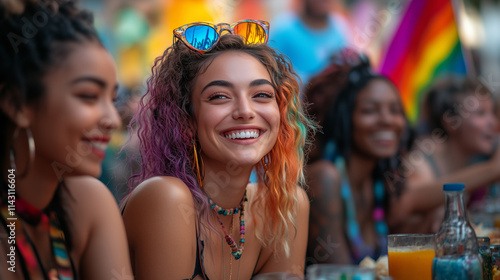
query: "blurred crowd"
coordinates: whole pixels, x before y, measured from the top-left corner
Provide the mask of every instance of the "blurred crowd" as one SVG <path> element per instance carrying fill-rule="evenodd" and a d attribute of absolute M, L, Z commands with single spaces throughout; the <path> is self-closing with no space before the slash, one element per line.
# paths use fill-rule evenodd
<path fill-rule="evenodd" d="M 386 254 L 386 234 L 396 232 L 431 233 L 436 231 L 444 216 L 442 186 L 444 182 L 457 181 L 466 183 L 468 209 L 479 216 L 500 211 L 495 205 L 500 198 L 500 164 L 498 96 L 496 78 L 499 54 L 492 51 L 485 38 L 470 36 L 474 16 L 492 7 L 472 6 L 464 0 L 455 15 L 463 15 L 458 21 L 460 31 L 467 35 L 462 41 L 469 61 L 468 73 L 449 73 L 436 78 L 420 97 L 418 119 L 409 119 L 400 96 L 400 90 L 392 79 L 379 73 L 380 65 L 391 35 L 400 21 L 408 1 L 382 0 L 377 1 L 303 0 L 287 1 L 227 0 L 113 1 L 83 3 L 96 12 L 97 26 L 105 44 L 117 60 L 120 83 L 117 105 L 123 121 L 123 127 L 114 133 L 100 180 L 109 187 L 119 202 L 129 191 L 128 178 L 138 170 L 138 150 L 133 127 L 127 126 L 146 87 L 146 80 L 153 62 L 172 42 L 172 29 L 192 21 L 228 22 L 248 18 L 267 20 L 271 24 L 268 44 L 289 57 L 301 83 L 301 97 L 306 104 L 308 113 L 322 128 L 312 137 L 314 145 L 309 152 L 306 169 L 307 185 L 311 206 L 308 253 L 307 262 L 359 263 L 364 256 L 376 257 Z M 342 244 L 334 252 L 327 246 L 331 243 Z M 492 20 L 486 12 L 484 20 Z M 472 25 L 463 27 L 463 21 Z M 492 45 L 497 38 L 491 36 Z M 483 28 L 485 35 L 490 28 Z"/>

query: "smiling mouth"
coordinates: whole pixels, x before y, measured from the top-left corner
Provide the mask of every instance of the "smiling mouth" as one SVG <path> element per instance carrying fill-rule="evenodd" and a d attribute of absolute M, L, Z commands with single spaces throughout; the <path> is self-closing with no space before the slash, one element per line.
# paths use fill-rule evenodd
<path fill-rule="evenodd" d="M 392 131 L 390 131 L 384 130 L 386 131 L 382 131 L 376 132 L 373 136 L 373 138 L 378 141 L 394 141 L 397 139 L 397 135 L 396 132 Z"/>
<path fill-rule="evenodd" d="M 247 130 L 230 131 L 225 133 L 224 132 L 224 136 L 229 139 L 254 139 L 259 137 L 260 135 L 260 130 L 256 129 L 249 129 Z"/>
<path fill-rule="evenodd" d="M 99 154 L 97 155 L 102 156 L 104 155 L 107 148 L 108 147 L 109 139 L 84 139 L 84 143 L 85 142 L 89 145 L 93 152 Z"/>

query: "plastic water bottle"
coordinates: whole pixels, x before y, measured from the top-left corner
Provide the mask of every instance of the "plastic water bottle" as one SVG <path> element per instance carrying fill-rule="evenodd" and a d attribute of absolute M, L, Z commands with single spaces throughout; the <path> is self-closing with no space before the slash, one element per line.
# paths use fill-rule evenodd
<path fill-rule="evenodd" d="M 463 200 L 464 194 L 464 184 L 458 183 L 450 183 L 444 184 L 443 189 L 445 196 L 445 217 L 436 236 L 436 244 L 435 257 L 433 261 L 432 272 L 432 280 L 482 280 L 482 262 L 479 253 L 478 242 L 474 231 L 467 218 Z"/>

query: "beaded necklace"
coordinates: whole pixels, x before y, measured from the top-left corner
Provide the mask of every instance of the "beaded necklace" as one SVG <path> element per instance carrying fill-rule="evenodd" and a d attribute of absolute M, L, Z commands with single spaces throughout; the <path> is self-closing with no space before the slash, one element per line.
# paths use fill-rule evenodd
<path fill-rule="evenodd" d="M 226 243 L 231 247 L 231 253 L 237 261 L 241 256 L 243 252 L 245 240 L 244 237 L 245 233 L 244 212 L 244 204 L 247 200 L 248 202 L 246 190 L 244 197 L 240 202 L 240 203 L 237 207 L 229 209 L 225 209 L 219 206 L 215 203 L 209 198 L 208 199 L 211 206 L 209 207 L 213 210 L 218 214 L 216 217 L 222 228 L 223 232 L 225 236 Z M 239 245 L 235 242 L 232 236 L 226 232 L 223 222 L 221 221 L 218 215 L 221 215 L 225 216 L 230 215 L 236 214 L 241 211 L 241 213 L 239 218 L 240 222 L 240 238 Z"/>
<path fill-rule="evenodd" d="M 375 206 L 372 213 L 375 224 L 375 228 L 377 235 L 377 244 L 376 248 L 365 244 L 363 240 L 360 228 L 356 216 L 356 212 L 355 205 L 350 186 L 346 170 L 344 159 L 339 156 L 335 162 L 335 164 L 339 170 L 341 175 L 341 195 L 345 204 L 347 235 L 349 239 L 352 251 L 352 262 L 358 264 L 364 257 L 368 256 L 375 258 L 382 254 L 387 248 L 387 240 L 388 228 L 384 219 L 385 217 L 384 205 L 385 193 L 385 189 L 383 183 L 379 180 L 375 181 L 373 190 L 375 199 Z"/>
<path fill-rule="evenodd" d="M 15 204 L 15 211 L 8 207 L 10 203 L 3 203 L 1 210 L 1 221 L 8 233 L 14 224 L 15 236 L 15 247 L 21 257 L 22 269 L 25 279 L 48 279 L 71 280 L 75 272 L 73 264 L 69 256 L 66 246 L 64 233 L 61 229 L 61 226 L 54 211 L 50 210 L 47 214 L 33 206 L 20 197 L 16 197 Z M 41 228 L 49 232 L 52 248 L 53 255 L 55 259 L 56 267 L 46 271 L 43 265 L 40 257 L 33 242 L 29 237 L 23 225 L 22 221 L 34 226 L 42 225 Z"/>

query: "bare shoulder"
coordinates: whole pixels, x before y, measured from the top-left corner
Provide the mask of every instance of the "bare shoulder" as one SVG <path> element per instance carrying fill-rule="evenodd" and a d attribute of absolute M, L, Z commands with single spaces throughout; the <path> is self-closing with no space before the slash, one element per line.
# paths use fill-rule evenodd
<path fill-rule="evenodd" d="M 101 246 L 100 242 L 107 243 L 110 248 L 114 248 L 114 250 L 106 253 L 109 257 L 114 258 L 113 262 L 102 262 L 102 265 L 111 267 L 124 265 L 127 266 L 126 261 L 128 254 L 125 241 L 125 234 L 119 212 L 118 205 L 112 194 L 104 184 L 95 178 L 88 176 L 73 177 L 66 178 L 65 182 L 68 192 L 65 200 L 69 208 L 72 222 L 72 229 L 74 244 L 73 256 L 77 262 L 81 263 L 82 269 L 89 272 L 106 271 L 107 268 L 99 269 L 100 265 L 94 265 L 88 262 L 89 256 L 95 256 L 99 254 L 94 252 Z"/>
<path fill-rule="evenodd" d="M 196 218 L 196 213 L 192 195 L 186 184 L 181 180 L 177 178 L 168 176 L 157 176 L 144 181 L 134 189 L 128 198 L 123 214 L 123 218 L 129 233 L 134 233 L 129 231 L 132 225 L 142 225 L 146 219 L 151 220 L 167 222 L 168 217 L 175 216 L 180 216 L 186 222 L 175 226 L 193 225 Z M 166 213 L 163 215 L 156 215 L 160 213 Z"/>
<path fill-rule="evenodd" d="M 309 165 L 305 169 L 305 173 L 307 185 L 307 194 L 312 198 L 329 197 L 332 195 L 336 195 L 340 190 L 341 177 L 340 173 L 338 169 L 331 161 L 325 160 L 321 160 Z"/>
<path fill-rule="evenodd" d="M 135 273 L 136 279 L 164 279 L 166 274 L 173 279 L 181 279 L 191 277 L 196 259 L 196 228 L 197 214 L 191 192 L 185 183 L 178 178 L 165 176 L 159 176 L 148 179 L 135 188 L 129 197 L 123 212 L 123 219 L 131 252 L 131 258 Z"/>
<path fill-rule="evenodd" d="M 167 176 L 157 176 L 146 180 L 137 186 L 132 192 L 128 198 L 127 205 L 125 209 L 124 214 L 131 208 L 135 208 L 138 206 L 147 208 L 150 207 L 156 207 L 155 202 L 162 204 L 192 204 L 192 196 L 190 191 L 186 184 L 181 180 L 175 177 Z"/>
<path fill-rule="evenodd" d="M 434 156 L 425 153 L 421 150 L 415 147 L 405 158 L 403 161 L 402 166 L 405 173 L 403 175 L 407 178 L 407 182 L 408 186 L 417 186 L 424 182 L 431 181 L 435 179 L 435 174 L 436 170 L 434 170 L 429 161 L 429 158 Z"/>
<path fill-rule="evenodd" d="M 302 187 L 298 186 L 297 185 L 295 191 L 296 189 L 297 204 L 299 209 L 306 207 L 309 208 L 309 197 L 308 197 L 306 192 Z"/>
<path fill-rule="evenodd" d="M 82 208 L 82 213 L 88 212 L 90 204 L 93 208 L 100 207 L 107 207 L 109 206 L 117 208 L 117 204 L 110 190 L 100 181 L 94 177 L 86 176 L 80 176 L 76 177 L 65 178 L 65 184 L 71 197 L 69 200 L 71 207 Z M 77 212 L 81 212 L 78 209 Z"/>

